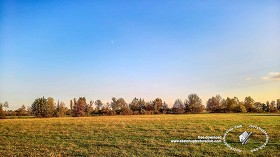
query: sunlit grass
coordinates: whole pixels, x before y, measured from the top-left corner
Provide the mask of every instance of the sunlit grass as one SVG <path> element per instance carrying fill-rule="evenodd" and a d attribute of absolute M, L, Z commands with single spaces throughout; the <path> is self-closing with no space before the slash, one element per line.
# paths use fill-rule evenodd
<path fill-rule="evenodd" d="M 0 139 L 0 156 L 91 156 L 191 156 L 235 156 L 244 155 L 279 156 L 280 142 L 280 116 L 268 114 L 263 115 L 257 114 L 189 114 L 187 115 L 166 115 L 110 116 L 92 117 L 74 118 L 70 117 L 62 118 L 53 118 L 41 119 L 37 118 L 25 119 L 8 119 L 0 120 L 0 130 L 1 134 Z M 270 137 L 268 145 L 263 150 L 253 153 L 245 151 L 239 154 L 230 150 L 222 143 L 198 143 L 194 144 L 186 143 L 171 143 L 170 140 L 177 139 L 197 139 L 197 136 L 223 136 L 226 130 L 233 126 L 241 124 L 246 125 L 254 124 L 259 126 L 266 130 Z"/>

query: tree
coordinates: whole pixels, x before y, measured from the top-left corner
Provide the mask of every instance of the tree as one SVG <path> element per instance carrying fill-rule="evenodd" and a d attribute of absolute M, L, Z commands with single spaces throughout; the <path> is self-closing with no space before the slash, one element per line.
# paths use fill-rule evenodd
<path fill-rule="evenodd" d="M 268 100 L 264 106 L 263 104 L 263 110 L 266 112 L 270 112 L 270 102 Z"/>
<path fill-rule="evenodd" d="M 222 100 L 221 96 L 220 95 L 216 95 L 216 96 L 209 99 L 208 99 L 206 107 L 206 110 L 210 112 L 221 112 Z"/>
<path fill-rule="evenodd" d="M 169 112 L 169 108 L 167 103 L 165 102 L 164 101 L 160 110 L 161 113 L 165 114 Z"/>
<path fill-rule="evenodd" d="M 5 110 L 5 116 L 16 116 L 17 115 L 15 111 L 11 110 L 7 110 L 6 112 Z M 4 118 L 5 118 L 5 117 L 4 116 Z"/>
<path fill-rule="evenodd" d="M 246 108 L 247 112 L 256 112 L 256 109 L 254 105 L 255 102 L 254 99 L 249 96 L 247 97 L 246 97 L 244 101 L 244 105 Z"/>
<path fill-rule="evenodd" d="M 123 108 L 128 108 L 128 106 L 124 99 L 122 98 L 117 99 L 114 97 L 112 98 L 111 107 L 114 112 L 116 112 L 116 114 L 121 114 L 121 112 L 126 112 L 127 110 Z"/>
<path fill-rule="evenodd" d="M 203 111 L 204 107 L 202 104 L 202 101 L 197 94 L 191 94 L 187 97 L 189 98 L 185 100 L 185 107 L 186 113 L 199 113 Z"/>
<path fill-rule="evenodd" d="M 229 113 L 238 112 L 238 109 L 239 101 L 237 97 L 231 98 L 227 97 L 227 99 L 222 101 L 223 103 L 223 108 L 225 112 Z"/>
<path fill-rule="evenodd" d="M 27 111 L 25 105 L 23 105 L 15 111 L 17 116 L 26 116 L 27 115 Z"/>
<path fill-rule="evenodd" d="M 86 102 L 86 98 L 84 97 L 80 97 L 77 102 L 75 97 L 74 99 L 74 103 L 72 108 L 73 108 L 72 112 L 72 116 L 77 117 L 81 117 L 86 115 L 85 110 L 87 104 Z"/>
<path fill-rule="evenodd" d="M 246 113 L 247 111 L 247 110 L 243 102 L 240 102 L 237 106 L 235 111 L 239 113 Z"/>
<path fill-rule="evenodd" d="M 157 98 L 153 101 L 154 113 L 158 114 L 159 112 L 160 114 L 160 110 L 162 109 L 163 102 L 162 104 L 162 99 L 158 98 Z"/>
<path fill-rule="evenodd" d="M 85 110 L 84 111 L 86 116 L 90 116 L 93 112 L 94 111 L 92 106 L 93 104 L 93 103 L 91 100 L 90 104 L 86 104 L 85 106 Z"/>
<path fill-rule="evenodd" d="M 66 105 L 62 102 L 60 102 L 58 101 L 56 106 L 55 109 L 55 116 L 57 117 L 61 117 L 65 115 L 66 115 L 66 114 L 68 110 L 68 108 L 64 106 Z"/>
<path fill-rule="evenodd" d="M 53 98 L 52 97 L 48 97 L 47 100 L 48 106 L 50 107 L 46 108 L 49 110 L 47 112 L 50 114 L 49 117 L 54 116 L 55 112 L 55 102 Z"/>
<path fill-rule="evenodd" d="M 140 98 L 138 106 L 139 108 L 139 113 L 142 114 L 146 114 L 146 112 L 145 108 L 146 104 L 145 100 Z"/>
<path fill-rule="evenodd" d="M 70 110 L 73 110 L 73 100 L 70 100 Z"/>
<path fill-rule="evenodd" d="M 114 115 L 116 114 L 116 112 L 112 110 L 109 103 L 108 103 L 102 107 L 101 112 L 103 115 L 111 115 L 109 116 Z"/>
<path fill-rule="evenodd" d="M 32 105 L 31 107 L 32 111 L 32 115 L 33 114 L 37 117 L 49 117 L 53 116 L 54 110 L 54 103 L 53 98 L 50 97 L 47 99 L 43 97 L 44 98 L 39 98 L 35 99 L 35 100 Z"/>
<path fill-rule="evenodd" d="M 120 115 L 131 115 L 134 113 L 127 107 L 123 107 L 125 108 L 121 108 Z"/>
<path fill-rule="evenodd" d="M 238 112 L 240 107 L 241 103 L 237 97 L 235 97 L 233 98 L 234 106 L 234 112 Z M 243 105 L 244 107 L 244 104 Z M 247 111 L 246 110 L 246 112 L 247 112 Z"/>
<path fill-rule="evenodd" d="M 7 101 L 3 103 L 0 103 L 0 118 L 5 118 L 6 114 L 7 114 L 5 110 L 3 109 L 5 108 L 9 108 L 9 104 Z"/>
<path fill-rule="evenodd" d="M 139 104 L 139 99 L 135 97 L 129 105 L 129 107 L 134 113 L 139 111 L 139 106 L 140 102 Z"/>
<path fill-rule="evenodd" d="M 277 99 L 277 110 L 279 110 L 280 112 L 280 99 Z"/>
<path fill-rule="evenodd" d="M 147 114 L 153 114 L 154 113 L 154 109 L 153 102 L 151 101 L 147 102 L 145 104 L 145 109 L 144 113 Z"/>
<path fill-rule="evenodd" d="M 99 110 L 101 110 L 104 105 L 103 104 L 101 100 L 96 100 L 95 103 L 96 108 Z"/>
<path fill-rule="evenodd" d="M 256 112 L 260 113 L 263 112 L 263 104 L 259 102 L 255 102 L 254 105 L 255 110 L 256 108 Z"/>
<path fill-rule="evenodd" d="M 146 104 L 144 100 L 145 99 L 142 99 L 134 98 L 130 104 L 129 105 L 129 109 L 132 110 L 133 114 L 143 114 L 145 113 L 144 109 L 145 111 L 145 104 Z"/>
<path fill-rule="evenodd" d="M 67 109 L 66 113 L 64 114 L 66 115 L 70 115 L 68 116 L 72 115 L 72 110 L 71 109 Z"/>
<path fill-rule="evenodd" d="M 102 113 L 102 109 L 104 106 L 104 105 L 101 100 L 96 100 L 94 103 L 96 107 L 95 108 L 95 113 L 98 113 L 100 116 Z"/>
<path fill-rule="evenodd" d="M 32 116 L 32 107 L 28 106 L 27 107 L 27 116 Z"/>
<path fill-rule="evenodd" d="M 181 114 L 185 112 L 185 106 L 181 99 L 177 99 L 174 103 L 172 110 L 174 112 L 172 113 Z"/>
<path fill-rule="evenodd" d="M 275 113 L 273 112 L 277 112 L 277 105 L 275 101 L 271 101 L 270 106 L 269 104 L 269 108 L 270 112 Z"/>

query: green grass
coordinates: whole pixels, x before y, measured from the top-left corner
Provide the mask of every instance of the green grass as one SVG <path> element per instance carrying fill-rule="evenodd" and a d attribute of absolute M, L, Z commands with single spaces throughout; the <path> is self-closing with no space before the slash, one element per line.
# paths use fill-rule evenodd
<path fill-rule="evenodd" d="M 186 115 L 159 115 L 109 116 L 93 117 L 73 118 L 69 117 L 61 118 L 53 118 L 41 119 L 37 118 L 23 119 L 6 119 L 0 120 L 0 156 L 241 156 L 280 156 L 280 115 L 274 114 L 190 114 Z M 245 126 L 241 129 L 236 129 L 229 133 L 227 137 L 227 141 L 230 145 L 243 150 L 240 154 L 231 150 L 222 143 L 171 143 L 170 140 L 179 139 L 197 139 L 197 136 L 223 136 L 226 130 L 232 127 L 241 124 Z M 237 141 L 239 134 L 246 130 L 250 132 L 250 128 L 246 127 L 252 123 L 266 130 L 270 138 L 267 146 L 263 149 L 253 153 L 246 150 L 253 148 L 265 139 L 263 134 L 256 132 L 244 147 Z"/>

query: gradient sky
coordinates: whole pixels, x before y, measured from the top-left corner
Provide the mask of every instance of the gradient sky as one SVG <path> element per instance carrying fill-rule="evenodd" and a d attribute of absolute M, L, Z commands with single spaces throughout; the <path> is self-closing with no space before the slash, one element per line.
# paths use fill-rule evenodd
<path fill-rule="evenodd" d="M 24 104 L 29 107 L 36 98 L 44 96 L 63 101 L 68 105 L 70 100 L 76 97 L 84 96 L 89 100 L 101 99 L 104 103 L 110 101 L 112 97 L 123 97 L 128 103 L 135 97 L 141 97 L 148 101 L 160 97 L 171 106 L 177 98 L 184 99 L 191 93 L 197 93 L 202 99 L 204 103 L 212 96 L 219 94 L 224 98 L 237 96 L 241 100 L 250 95 L 257 101 L 275 100 L 280 98 L 280 1 L 266 0 L 245 0 L 214 1 L 210 0 L 169 0 L 163 1 L 139 0 L 64 0 L 24 0 L 1 0 L 0 5 L 0 102 L 8 101 L 11 109 L 15 109 Z"/>

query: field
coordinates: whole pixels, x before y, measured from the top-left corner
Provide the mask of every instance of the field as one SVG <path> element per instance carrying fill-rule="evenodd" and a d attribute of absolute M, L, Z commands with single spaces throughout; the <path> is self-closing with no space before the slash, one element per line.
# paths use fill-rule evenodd
<path fill-rule="evenodd" d="M 74 118 L 70 117 L 60 118 L 51 118 L 41 119 L 37 118 L 21 119 L 6 119 L 0 120 L 0 156 L 241 156 L 280 156 L 280 114 L 188 114 L 186 115 L 156 115 L 122 116 L 110 116 L 90 117 Z M 223 136 L 228 129 L 238 125 L 243 125 L 242 128 L 232 130 L 227 136 L 228 142 L 231 146 L 244 150 L 239 153 L 229 149 L 224 143 L 172 143 L 171 140 L 176 140 L 197 139 L 198 136 Z M 249 139 L 248 144 L 242 145 L 238 140 L 240 133 L 246 130 L 253 130 L 247 127 L 251 124 L 257 125 L 266 131 L 269 137 L 268 144 L 262 149 L 253 153 L 248 150 L 260 145 L 265 141 L 265 135 L 255 130 L 251 140 Z"/>

